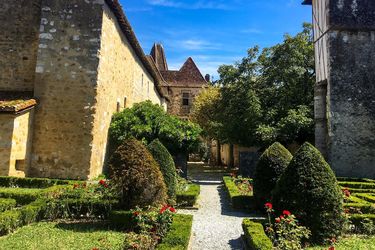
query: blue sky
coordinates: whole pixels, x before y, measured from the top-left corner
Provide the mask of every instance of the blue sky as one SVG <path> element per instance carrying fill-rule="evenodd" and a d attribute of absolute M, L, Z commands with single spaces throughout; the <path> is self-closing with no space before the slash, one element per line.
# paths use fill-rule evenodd
<path fill-rule="evenodd" d="M 211 74 L 217 79 L 217 67 L 223 64 L 231 64 L 245 56 L 247 49 L 256 45 L 263 47 L 268 47 L 281 42 L 285 33 L 294 34 L 300 31 L 303 22 L 311 22 L 311 6 L 301 6 L 301 0 L 120 0 L 127 16 L 132 25 L 139 40 L 146 53 L 149 53 L 154 42 L 160 42 L 164 45 L 170 69 L 179 69 L 187 58 L 191 56 L 199 66 L 203 74 Z"/>

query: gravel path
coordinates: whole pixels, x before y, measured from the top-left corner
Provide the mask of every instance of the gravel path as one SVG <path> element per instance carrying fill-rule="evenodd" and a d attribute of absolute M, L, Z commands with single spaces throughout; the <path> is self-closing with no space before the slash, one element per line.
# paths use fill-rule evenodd
<path fill-rule="evenodd" d="M 212 173 L 206 182 L 204 176 L 200 176 L 200 180 L 194 180 L 201 185 L 201 192 L 199 202 L 199 208 L 197 211 L 181 210 L 178 212 L 182 213 L 194 215 L 193 226 L 193 233 L 192 250 L 208 250 L 213 249 L 218 250 L 235 249 L 237 250 L 244 249 L 241 235 L 243 234 L 241 224 L 244 217 L 250 217 L 250 215 L 245 213 L 233 211 L 230 206 L 226 191 L 224 189 L 221 179 L 222 175 L 217 174 L 213 177 Z"/>

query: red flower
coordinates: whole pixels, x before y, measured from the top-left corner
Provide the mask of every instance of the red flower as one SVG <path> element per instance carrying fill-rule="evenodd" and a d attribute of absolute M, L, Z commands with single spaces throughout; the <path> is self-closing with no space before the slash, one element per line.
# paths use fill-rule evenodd
<path fill-rule="evenodd" d="M 94 250 L 99 250 L 99 249 L 95 247 L 96 248 L 91 249 Z"/>
<path fill-rule="evenodd" d="M 281 221 L 281 219 L 280 218 L 276 218 L 275 221 L 276 223 L 280 223 Z"/>
<path fill-rule="evenodd" d="M 105 180 L 101 180 L 100 179 L 99 184 L 106 188 L 108 187 L 108 185 Z"/>
<path fill-rule="evenodd" d="M 137 211 L 132 214 L 136 217 L 139 216 L 140 212 Z"/>
<path fill-rule="evenodd" d="M 328 250 L 335 250 L 335 248 L 336 247 L 332 246 L 331 247 L 330 246 Z"/>
<path fill-rule="evenodd" d="M 73 186 L 73 189 L 79 188 L 79 184 L 75 183 Z"/>
<path fill-rule="evenodd" d="M 284 219 L 284 215 L 283 217 L 282 215 L 278 218 L 283 219 Z"/>
<path fill-rule="evenodd" d="M 272 209 L 273 207 L 272 203 L 266 203 L 265 206 L 267 209 Z"/>
<path fill-rule="evenodd" d="M 176 209 L 172 207 L 169 208 L 170 212 L 175 213 L 176 213 Z"/>
<path fill-rule="evenodd" d="M 350 197 L 351 194 L 349 190 L 348 189 L 344 189 L 343 192 L 346 197 Z"/>
<path fill-rule="evenodd" d="M 168 205 L 164 205 L 160 210 L 160 214 L 164 213 L 168 208 L 169 210 L 169 206 Z"/>
<path fill-rule="evenodd" d="M 284 210 L 283 213 L 283 215 L 288 216 L 292 215 L 291 214 L 291 212 L 287 210 Z"/>

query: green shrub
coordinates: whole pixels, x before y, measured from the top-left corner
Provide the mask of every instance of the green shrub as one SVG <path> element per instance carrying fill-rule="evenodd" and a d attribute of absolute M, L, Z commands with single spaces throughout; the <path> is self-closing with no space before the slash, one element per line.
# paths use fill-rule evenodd
<path fill-rule="evenodd" d="M 250 209 L 254 208 L 254 196 L 250 195 L 246 195 L 242 194 L 233 181 L 231 177 L 227 176 L 224 176 L 223 179 L 225 187 L 230 197 L 231 203 L 233 208 L 238 209 Z"/>
<path fill-rule="evenodd" d="M 132 211 L 112 210 L 114 211 L 110 211 L 109 216 L 109 220 L 111 223 L 113 225 L 122 230 L 128 230 L 134 228 L 136 225 L 136 223 L 133 217 L 134 212 Z"/>
<path fill-rule="evenodd" d="M 348 181 L 344 182 L 339 182 L 339 185 L 345 187 L 349 188 L 366 189 L 375 189 L 375 183 L 369 182 L 359 182 Z"/>
<path fill-rule="evenodd" d="M 373 194 L 362 193 L 359 193 L 355 194 L 355 196 L 363 200 L 371 203 L 375 203 L 375 196 L 371 195 Z"/>
<path fill-rule="evenodd" d="M 120 204 L 125 209 L 131 209 L 138 206 L 143 207 L 151 205 L 156 206 L 166 202 L 166 188 L 161 171 L 160 170 L 157 163 L 144 145 L 140 142 L 134 139 L 124 140 L 122 145 L 118 148 L 112 156 L 109 162 L 111 182 L 112 183 L 120 198 Z"/>
<path fill-rule="evenodd" d="M 0 186 L 5 187 L 11 187 L 32 188 L 45 188 L 50 187 L 56 185 L 64 185 L 69 184 L 74 181 L 43 178 L 25 178 L 6 176 L 0 176 Z"/>
<path fill-rule="evenodd" d="M 45 200 L 39 199 L 19 209 L 8 210 L 0 214 L 0 235 L 5 235 L 13 231 L 19 227 L 25 225 L 38 221 L 42 219 L 46 208 L 46 204 Z"/>
<path fill-rule="evenodd" d="M 17 205 L 17 203 L 15 199 L 4 198 L 0 198 L 0 212 L 5 212 L 3 211 L 9 210 L 13 208 Z"/>
<path fill-rule="evenodd" d="M 18 205 L 19 204 L 24 205 L 36 200 L 36 199 L 40 197 L 44 190 L 40 189 L 36 189 L 18 188 L 0 188 L 0 197 L 3 198 L 11 198 L 16 200 Z"/>
<path fill-rule="evenodd" d="M 267 148 L 261 156 L 258 162 L 255 170 L 254 183 L 254 197 L 258 208 L 263 208 L 265 203 L 271 201 L 271 193 L 281 175 L 284 171 L 290 162 L 292 158 L 291 154 L 284 146 L 277 142 Z"/>
<path fill-rule="evenodd" d="M 343 195 L 333 172 L 328 164 L 318 150 L 309 143 L 305 143 L 298 151 L 276 185 L 273 195 L 273 199 L 274 207 L 280 211 L 284 209 L 291 211 L 299 220 L 304 225 L 312 232 L 311 240 L 317 243 L 321 243 L 329 239 L 335 238 L 341 234 L 345 220 L 343 216 Z"/>
<path fill-rule="evenodd" d="M 176 202 L 178 207 L 193 207 L 196 203 L 200 194 L 200 186 L 196 184 L 188 184 L 187 189 L 186 191 L 181 191 L 177 193 Z"/>
<path fill-rule="evenodd" d="M 249 219 L 244 219 L 242 225 L 244 232 L 246 243 L 251 250 L 272 250 L 273 248 L 272 242 L 267 236 L 264 231 L 263 224 L 254 222 Z"/>
<path fill-rule="evenodd" d="M 162 240 L 162 242 L 158 245 L 156 249 L 161 250 L 187 250 L 188 248 L 191 234 L 193 217 L 192 215 L 187 215 L 177 214 L 173 216 L 173 220 L 170 231 L 167 234 Z"/>
<path fill-rule="evenodd" d="M 176 168 L 174 162 L 174 161 L 171 155 L 161 142 L 157 139 L 148 145 L 148 149 L 158 164 L 163 175 L 164 181 L 166 185 L 168 190 L 167 191 L 168 197 L 173 200 L 175 200 L 176 196 L 176 187 L 177 183 L 176 172 Z"/>

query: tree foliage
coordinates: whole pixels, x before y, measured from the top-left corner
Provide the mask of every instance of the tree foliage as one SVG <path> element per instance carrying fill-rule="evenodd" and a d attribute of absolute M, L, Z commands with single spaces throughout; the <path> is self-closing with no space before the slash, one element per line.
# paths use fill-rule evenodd
<path fill-rule="evenodd" d="M 146 101 L 141 103 L 136 104 L 131 108 L 126 109 L 114 115 L 111 122 L 109 134 L 112 147 L 116 147 L 122 143 L 122 141 L 128 138 L 133 137 L 144 142 L 146 145 L 152 142 L 153 140 L 158 139 L 166 146 L 169 152 L 174 153 L 182 151 L 187 152 L 195 151 L 199 147 L 201 129 L 199 126 L 191 122 L 182 120 L 177 117 L 169 115 L 163 110 L 161 106 L 154 104 L 150 101 Z"/>
<path fill-rule="evenodd" d="M 204 92 L 197 98 L 198 102 L 194 110 L 193 117 L 196 122 L 201 125 L 210 136 L 221 141 L 249 146 L 258 145 L 269 145 L 276 141 L 287 143 L 295 141 L 302 142 L 309 140 L 313 137 L 313 99 L 315 78 L 314 63 L 314 48 L 312 40 L 312 28 L 310 24 L 305 24 L 303 30 L 295 36 L 285 35 L 283 42 L 260 52 L 258 47 L 249 49 L 246 57 L 233 65 L 224 65 L 219 68 L 220 79 L 215 84 L 216 86 Z"/>

